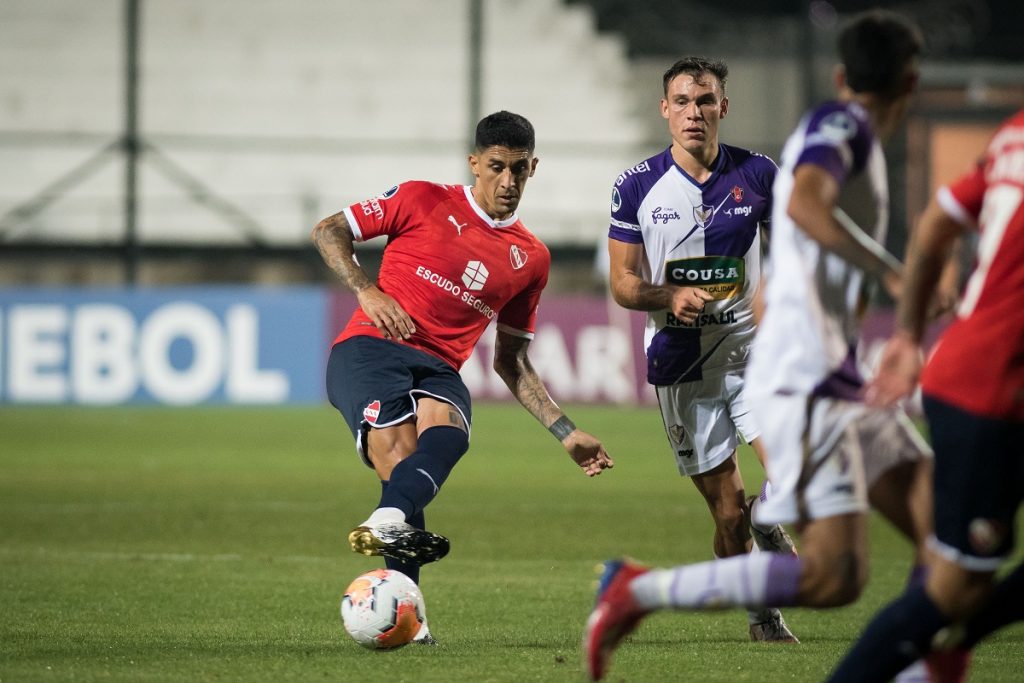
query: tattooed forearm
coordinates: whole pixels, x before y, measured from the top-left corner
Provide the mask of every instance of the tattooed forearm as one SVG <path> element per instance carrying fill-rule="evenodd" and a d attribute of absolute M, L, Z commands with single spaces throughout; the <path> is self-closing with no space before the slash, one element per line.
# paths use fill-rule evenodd
<path fill-rule="evenodd" d="M 313 242 L 324 261 L 336 274 L 346 287 L 355 293 L 373 284 L 369 278 L 359 265 L 355 258 L 353 240 L 351 230 L 343 213 L 337 213 L 322 220 L 314 227 L 311 237 Z"/>
<path fill-rule="evenodd" d="M 550 428 L 557 419 L 564 415 L 551 398 L 545 386 L 534 369 L 527 355 L 529 340 L 499 332 L 495 345 L 494 369 L 525 409 L 546 427 Z"/>

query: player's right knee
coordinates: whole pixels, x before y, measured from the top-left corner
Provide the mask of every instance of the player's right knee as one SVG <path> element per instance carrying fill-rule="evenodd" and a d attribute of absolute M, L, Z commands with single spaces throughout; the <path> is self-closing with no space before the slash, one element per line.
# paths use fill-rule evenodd
<path fill-rule="evenodd" d="M 417 436 L 415 426 L 412 422 L 408 422 L 385 428 L 370 428 L 367 434 L 366 443 L 368 452 L 372 460 L 380 459 L 397 463 L 415 451 L 417 446 Z"/>

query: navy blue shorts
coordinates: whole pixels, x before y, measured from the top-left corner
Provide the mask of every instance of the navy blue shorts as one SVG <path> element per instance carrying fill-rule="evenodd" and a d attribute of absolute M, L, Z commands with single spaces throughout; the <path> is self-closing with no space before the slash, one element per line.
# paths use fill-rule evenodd
<path fill-rule="evenodd" d="M 943 402 L 925 396 L 924 405 L 935 453 L 934 500 L 935 549 L 944 557 L 970 571 L 982 572 L 995 571 L 1011 552 L 1015 542 L 1015 522 L 1017 510 L 1024 497 L 1024 459 L 1019 449 L 1024 436 L 1024 424 L 973 415 Z"/>
<path fill-rule="evenodd" d="M 450 403 L 462 414 L 468 429 L 471 425 L 471 401 L 469 392 L 458 372 L 447 363 L 427 353 L 400 343 L 369 336 L 357 336 L 336 344 L 332 349 L 327 367 L 326 380 L 327 395 L 331 403 L 342 415 L 353 434 L 359 454 L 367 465 L 372 467 L 366 452 L 366 434 L 369 429 L 395 426 L 415 415 L 417 397 L 424 396 Z"/>

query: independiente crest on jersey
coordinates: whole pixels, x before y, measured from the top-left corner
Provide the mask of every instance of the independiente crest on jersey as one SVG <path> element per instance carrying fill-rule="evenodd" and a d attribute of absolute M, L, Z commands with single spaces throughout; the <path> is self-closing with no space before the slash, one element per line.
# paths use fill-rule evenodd
<path fill-rule="evenodd" d="M 510 246 L 510 261 L 514 270 L 518 270 L 524 267 L 528 259 L 528 255 L 526 251 L 518 246 L 514 244 Z"/>

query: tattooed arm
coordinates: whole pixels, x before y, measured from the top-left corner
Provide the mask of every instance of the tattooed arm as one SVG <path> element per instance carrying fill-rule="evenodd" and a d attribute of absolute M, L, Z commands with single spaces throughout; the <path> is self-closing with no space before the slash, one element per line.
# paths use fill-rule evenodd
<path fill-rule="evenodd" d="M 594 476 L 614 464 L 599 440 L 576 427 L 551 398 L 546 388 L 534 369 L 527 355 L 529 340 L 498 330 L 495 344 L 493 367 L 520 403 L 558 439 L 572 458 L 588 476 Z"/>
<path fill-rule="evenodd" d="M 408 339 L 415 331 L 415 324 L 411 318 L 394 299 L 378 288 L 359 265 L 355 256 L 352 230 L 343 212 L 339 212 L 320 221 L 313 229 L 311 238 L 324 261 L 334 272 L 345 286 L 355 294 L 362 309 L 386 338 L 397 338 Z"/>

